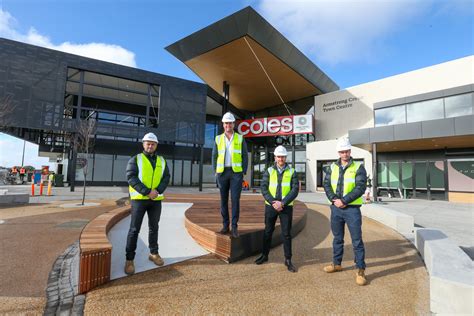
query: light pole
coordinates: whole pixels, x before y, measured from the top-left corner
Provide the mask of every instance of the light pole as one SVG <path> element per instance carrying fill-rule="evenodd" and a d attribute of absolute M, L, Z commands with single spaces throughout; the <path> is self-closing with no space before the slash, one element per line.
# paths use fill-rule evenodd
<path fill-rule="evenodd" d="M 20 167 L 23 167 L 24 165 L 24 160 L 25 150 L 26 142 L 24 139 L 24 143 L 22 157 L 22 162 Z"/>

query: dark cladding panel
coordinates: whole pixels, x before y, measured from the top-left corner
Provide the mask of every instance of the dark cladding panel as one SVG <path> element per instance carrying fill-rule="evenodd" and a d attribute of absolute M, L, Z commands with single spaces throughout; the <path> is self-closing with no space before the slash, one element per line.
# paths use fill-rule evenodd
<path fill-rule="evenodd" d="M 159 139 L 174 142 L 184 142 L 192 144 L 204 144 L 205 109 L 207 90 L 207 85 L 142 70 L 47 49 L 0 38 L 0 99 L 8 95 L 12 96 L 12 103 L 16 108 L 12 115 L 8 119 L 8 125 L 20 128 L 49 131 L 72 131 L 72 125 L 63 119 L 64 105 L 64 96 L 68 67 L 154 85 L 161 87 L 160 108 L 158 125 Z M 136 127 L 127 133 L 135 135 L 144 133 L 148 130 L 156 132 L 153 128 Z M 176 133 L 176 127 L 188 126 L 193 132 Z M 135 105 L 131 104 L 126 113 L 133 113 Z M 113 136 L 127 136 L 120 133 Z"/>
<path fill-rule="evenodd" d="M 403 140 L 418 139 L 422 137 L 422 126 L 421 122 L 416 122 L 414 123 L 402 124 L 394 125 L 394 133 L 395 139 L 396 141 Z"/>
<path fill-rule="evenodd" d="M 422 126 L 422 137 L 425 138 L 455 136 L 454 129 L 454 121 L 453 117 L 448 119 L 441 119 L 437 120 L 425 121 L 421 122 Z"/>
<path fill-rule="evenodd" d="M 469 115 L 467 116 L 454 118 L 455 131 L 455 135 L 470 135 L 474 134 L 474 115 Z"/>
<path fill-rule="evenodd" d="M 394 139 L 394 130 L 393 126 L 384 126 L 380 127 L 372 128 L 370 130 L 370 142 L 372 143 L 385 142 L 393 141 Z"/>
<path fill-rule="evenodd" d="M 351 130 L 349 132 L 349 137 L 351 144 L 356 145 L 369 144 L 370 142 L 370 132 L 369 134 L 370 128 L 365 128 L 367 129 Z"/>

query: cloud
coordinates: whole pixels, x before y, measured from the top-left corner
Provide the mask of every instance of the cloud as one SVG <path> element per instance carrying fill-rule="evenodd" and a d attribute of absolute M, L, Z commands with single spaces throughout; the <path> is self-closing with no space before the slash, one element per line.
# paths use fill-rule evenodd
<path fill-rule="evenodd" d="M 0 134 L 0 166 L 7 167 L 17 166 L 21 165 L 22 160 L 23 146 L 23 141 L 14 137 L 1 133 Z M 24 165 L 29 165 L 33 166 L 38 169 L 44 165 L 48 165 L 52 168 L 55 164 L 49 162 L 49 158 L 42 157 L 38 157 L 38 145 L 26 141 L 24 161 Z"/>
<path fill-rule="evenodd" d="M 132 67 L 136 67 L 135 54 L 132 52 L 120 46 L 111 44 L 101 43 L 90 43 L 78 44 L 69 42 L 65 42 L 58 45 L 53 44 L 49 37 L 41 34 L 33 27 L 25 34 L 23 34 L 17 30 L 18 23 L 14 17 L 8 12 L 0 9 L 0 37 L 6 38 L 52 49 L 69 53 L 119 64 Z"/>
<path fill-rule="evenodd" d="M 332 64 L 336 64 L 358 60 L 370 60 L 376 53 L 376 49 L 385 36 L 402 28 L 410 21 L 421 15 L 432 4 L 432 0 L 420 1 L 409 0 L 383 1 L 337 0 L 331 1 L 317 0 L 309 1 L 262 0 L 259 5 L 259 10 L 266 19 L 289 38 L 288 39 L 307 54 L 312 55 L 325 62 Z"/>

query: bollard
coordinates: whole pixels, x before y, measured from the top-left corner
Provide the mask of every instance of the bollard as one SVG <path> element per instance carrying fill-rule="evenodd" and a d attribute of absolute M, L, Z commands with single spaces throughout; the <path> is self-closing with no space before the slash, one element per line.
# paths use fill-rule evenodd
<path fill-rule="evenodd" d="M 41 181 L 40 185 L 40 189 L 39 194 L 41 197 L 43 194 L 43 184 Z"/>
<path fill-rule="evenodd" d="M 35 188 L 34 181 L 31 186 L 31 196 L 34 196 L 35 194 Z"/>
<path fill-rule="evenodd" d="M 50 196 L 51 196 L 52 190 L 52 182 L 50 181 L 48 182 L 47 195 Z"/>

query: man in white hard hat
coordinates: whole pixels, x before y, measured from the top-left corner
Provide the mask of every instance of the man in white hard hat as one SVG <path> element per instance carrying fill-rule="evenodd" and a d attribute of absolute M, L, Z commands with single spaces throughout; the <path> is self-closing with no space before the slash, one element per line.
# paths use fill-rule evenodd
<path fill-rule="evenodd" d="M 224 133 L 216 136 L 212 152 L 212 164 L 215 171 L 218 185 L 220 190 L 221 204 L 221 213 L 223 222 L 223 226 L 220 233 L 224 234 L 229 233 L 229 225 L 232 224 L 232 237 L 236 238 L 239 237 L 238 226 L 240 207 L 240 197 L 242 189 L 243 175 L 247 173 L 248 159 L 248 155 L 246 143 L 243 136 L 234 131 L 235 123 L 235 118 L 232 113 L 228 112 L 223 115 L 222 120 Z M 229 189 L 231 194 L 232 210 L 232 218 L 230 222 L 229 218 L 228 202 L 229 196 Z"/>
<path fill-rule="evenodd" d="M 155 134 L 151 133 L 147 133 L 142 139 L 143 147 L 143 152 L 131 158 L 127 165 L 126 174 L 129 185 L 129 190 L 131 201 L 131 219 L 129 231 L 127 236 L 125 273 L 129 275 L 134 274 L 135 270 L 134 263 L 135 253 L 137 245 L 137 240 L 145 213 L 148 213 L 149 239 L 149 250 L 150 248 L 149 260 L 161 267 L 164 263 L 163 259 L 160 256 L 158 250 L 158 231 L 161 214 L 162 202 L 164 198 L 163 194 L 169 182 L 170 176 L 168 167 L 164 158 L 156 154 L 158 140 Z"/>
<path fill-rule="evenodd" d="M 283 241 L 285 259 L 284 264 L 290 272 L 298 272 L 291 260 L 292 256 L 292 238 L 291 234 L 293 211 L 293 203 L 298 194 L 299 186 L 298 179 L 295 170 L 286 163 L 287 151 L 284 146 L 277 146 L 274 152 L 275 160 L 275 164 L 267 169 L 264 174 L 261 185 L 262 194 L 265 200 L 265 229 L 263 239 L 263 246 L 262 255 L 254 261 L 258 265 L 265 263 L 268 259 L 272 240 L 272 235 L 274 231 L 277 218 L 280 217 L 281 231 L 281 237 Z"/>
<path fill-rule="evenodd" d="M 325 272 L 330 273 L 342 271 L 341 261 L 342 262 L 344 246 L 344 229 L 346 223 L 351 236 L 354 255 L 354 260 L 357 268 L 356 281 L 357 285 L 365 285 L 367 282 L 365 275 L 365 249 L 362 237 L 362 219 L 360 208 L 363 203 L 362 195 L 364 194 L 366 188 L 367 178 L 366 171 L 362 163 L 354 161 L 351 155 L 351 145 L 348 138 L 340 138 L 337 143 L 337 149 L 339 157 L 338 161 L 332 164 L 326 174 L 323 185 L 327 196 L 331 204 L 331 228 L 333 235 L 333 261 L 331 265 L 324 267 Z"/>

